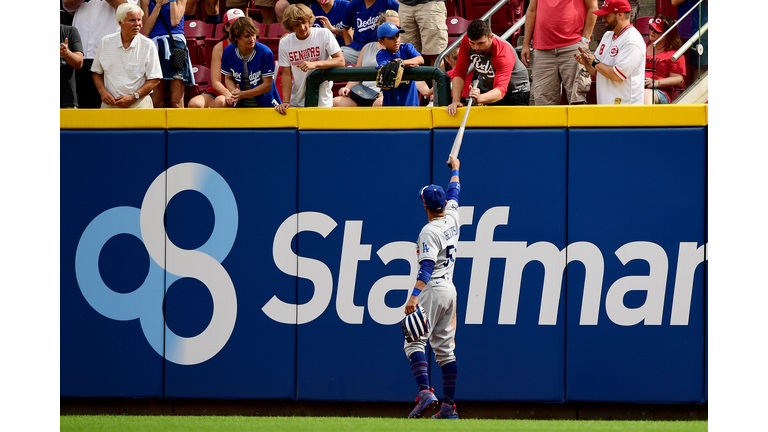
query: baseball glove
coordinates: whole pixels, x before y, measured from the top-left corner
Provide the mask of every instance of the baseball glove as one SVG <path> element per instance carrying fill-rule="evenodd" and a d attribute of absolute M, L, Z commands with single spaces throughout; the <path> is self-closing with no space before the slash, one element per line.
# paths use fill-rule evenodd
<path fill-rule="evenodd" d="M 401 80 L 404 69 L 403 61 L 399 59 L 388 62 L 379 69 L 376 81 L 378 87 L 382 89 L 389 89 L 396 88 L 401 82 Z"/>
<path fill-rule="evenodd" d="M 401 327 L 406 341 L 410 342 L 414 342 L 427 335 L 430 330 L 430 325 L 426 313 L 422 307 L 419 304 L 416 311 L 406 316 L 401 322 Z"/>

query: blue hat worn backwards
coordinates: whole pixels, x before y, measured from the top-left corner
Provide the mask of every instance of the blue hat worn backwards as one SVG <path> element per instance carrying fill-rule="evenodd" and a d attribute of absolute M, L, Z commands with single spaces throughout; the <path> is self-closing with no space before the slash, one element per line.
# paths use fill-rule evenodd
<path fill-rule="evenodd" d="M 442 187 L 437 185 L 429 185 L 422 188 L 420 195 L 425 206 L 430 210 L 438 212 L 442 211 L 446 203 L 446 195 Z"/>
<path fill-rule="evenodd" d="M 404 33 L 405 30 L 400 29 L 391 22 L 385 22 L 378 27 L 377 32 L 377 38 L 380 39 L 386 37 L 390 37 L 394 36 L 399 33 Z"/>

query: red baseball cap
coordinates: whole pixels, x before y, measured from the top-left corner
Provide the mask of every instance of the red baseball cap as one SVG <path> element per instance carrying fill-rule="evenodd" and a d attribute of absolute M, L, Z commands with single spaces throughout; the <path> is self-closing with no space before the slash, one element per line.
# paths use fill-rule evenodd
<path fill-rule="evenodd" d="M 223 21 L 224 24 L 232 24 L 230 23 L 237 19 L 245 16 L 242 10 L 235 8 L 231 9 L 229 9 L 225 15 Z"/>
<path fill-rule="evenodd" d="M 649 21 L 649 26 L 653 28 L 656 31 L 660 33 L 664 33 L 665 29 L 664 28 L 664 22 L 662 18 L 651 18 Z"/>
<path fill-rule="evenodd" d="M 601 9 L 594 11 L 594 15 L 601 16 L 615 12 L 628 12 L 632 10 L 627 0 L 605 0 L 605 1 Z"/>

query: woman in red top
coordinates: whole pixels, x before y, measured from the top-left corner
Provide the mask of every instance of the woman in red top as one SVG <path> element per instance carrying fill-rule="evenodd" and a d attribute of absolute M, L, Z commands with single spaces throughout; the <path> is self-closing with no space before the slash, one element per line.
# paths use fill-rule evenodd
<path fill-rule="evenodd" d="M 685 81 L 685 60 L 683 56 L 674 62 L 670 59 L 682 45 L 678 32 L 676 27 L 657 43 L 655 49 L 655 58 L 653 43 L 659 39 L 675 22 L 670 18 L 662 15 L 658 15 L 649 21 L 649 41 L 646 52 L 645 91 L 644 104 L 669 104 L 671 100 L 667 91 L 670 87 L 683 85 Z M 638 23 L 638 25 L 645 25 L 645 23 Z"/>

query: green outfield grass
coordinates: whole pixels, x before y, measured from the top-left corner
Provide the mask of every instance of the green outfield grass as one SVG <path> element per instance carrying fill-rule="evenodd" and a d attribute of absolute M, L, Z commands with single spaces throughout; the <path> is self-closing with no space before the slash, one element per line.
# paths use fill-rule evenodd
<path fill-rule="evenodd" d="M 225 431 L 229 432 L 244 431 L 324 431 L 332 432 L 353 431 L 393 431 L 416 430 L 420 432 L 435 431 L 495 431 L 536 432 L 552 431 L 561 432 L 584 431 L 606 432 L 665 431 L 707 431 L 707 421 L 618 421 L 558 420 L 498 420 L 478 419 L 442 420 L 420 419 L 416 420 L 383 418 L 323 417 L 253 417 L 231 416 L 116 416 L 99 415 L 95 416 L 60 416 L 60 432 L 74 431 L 81 432 L 95 431 L 128 432 L 136 431 L 147 432 L 161 431 L 168 432 Z"/>

